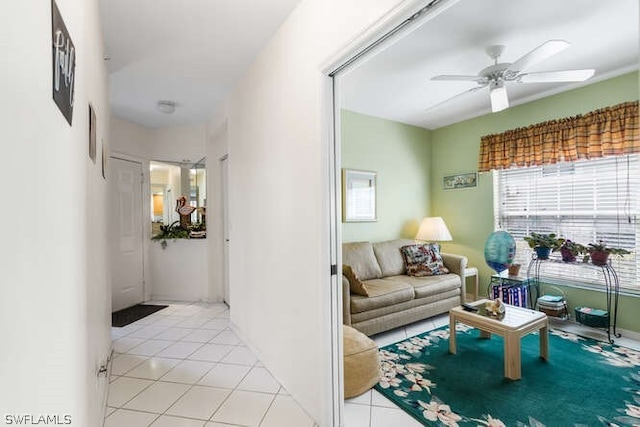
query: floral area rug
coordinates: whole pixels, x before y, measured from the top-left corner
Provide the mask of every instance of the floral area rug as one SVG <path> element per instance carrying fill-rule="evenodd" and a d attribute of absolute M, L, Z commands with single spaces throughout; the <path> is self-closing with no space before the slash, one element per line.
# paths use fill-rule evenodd
<path fill-rule="evenodd" d="M 479 330 L 458 323 L 457 328 L 457 355 L 448 352 L 449 327 L 443 327 L 382 348 L 380 352 L 381 360 L 381 379 L 376 389 L 421 423 L 428 426 L 537 426 L 640 426 L 640 352 L 623 347 L 609 344 L 557 330 L 551 330 L 549 338 L 549 362 L 539 358 L 539 338 L 536 332 L 522 338 L 522 379 L 515 381 L 504 378 L 503 355 L 503 339 L 499 336 L 483 339 L 479 337 Z"/>

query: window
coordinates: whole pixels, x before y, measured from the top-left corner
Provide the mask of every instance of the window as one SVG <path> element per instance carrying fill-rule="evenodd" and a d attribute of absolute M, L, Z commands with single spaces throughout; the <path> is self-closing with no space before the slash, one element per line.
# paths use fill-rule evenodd
<path fill-rule="evenodd" d="M 516 261 L 526 266 L 531 258 L 532 251 L 522 238 L 532 232 L 551 233 L 584 244 L 603 240 L 610 246 L 628 249 L 633 253 L 623 257 L 611 256 L 612 264 L 619 275 L 621 290 L 640 293 L 640 265 L 637 258 L 636 250 L 640 236 L 637 225 L 640 193 L 640 155 L 630 155 L 533 167 L 508 169 L 494 172 L 496 227 L 511 233 L 517 243 Z M 602 286 L 601 274 L 598 270 L 576 266 L 549 263 L 543 270 L 545 275 L 559 282 L 587 284 Z"/>
<path fill-rule="evenodd" d="M 177 201 L 181 196 L 185 196 L 187 205 L 196 208 L 191 214 L 191 223 L 198 226 L 198 230 L 204 230 L 206 226 L 206 182 L 205 157 L 194 164 L 177 162 L 170 162 L 150 161 L 150 181 L 152 236 L 162 233 L 160 227 L 169 225 L 180 220 L 180 215 L 177 211 Z"/>

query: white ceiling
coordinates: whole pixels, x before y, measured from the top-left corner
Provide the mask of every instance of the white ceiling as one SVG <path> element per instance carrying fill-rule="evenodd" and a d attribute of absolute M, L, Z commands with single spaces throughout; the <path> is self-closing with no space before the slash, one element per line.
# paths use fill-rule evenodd
<path fill-rule="evenodd" d="M 110 58 L 107 64 L 109 74 L 111 106 L 114 115 L 148 127 L 182 126 L 196 124 L 210 119 L 217 105 L 223 100 L 251 62 L 283 22 L 300 0 L 294 0 L 100 0 L 100 9 L 105 45 L 105 55 Z M 171 100 L 178 104 L 173 115 L 162 114 L 155 108 L 158 100 Z"/>
<path fill-rule="evenodd" d="M 452 7 L 357 68 L 344 78 L 341 86 L 342 107 L 353 111 L 432 129 L 491 112 L 487 88 L 465 95 L 430 110 L 435 105 L 472 87 L 476 83 L 431 81 L 431 77 L 441 74 L 475 74 L 493 62 L 484 51 L 488 45 L 503 44 L 507 47 L 500 62 L 512 62 L 549 39 L 564 39 L 573 44 L 570 48 L 533 67 L 528 71 L 548 71 L 582 68 L 596 68 L 596 74 L 588 83 L 638 69 L 639 55 L 639 0 L 617 0 L 610 2 L 599 0 L 461 0 Z M 227 95 L 236 81 L 300 0 L 134 0 L 99 0 L 109 75 L 112 111 L 114 115 L 148 127 L 180 126 L 201 123 L 209 119 L 217 106 Z M 507 87 L 511 106 L 577 87 L 578 84 L 512 84 Z M 170 116 L 156 110 L 158 100 L 171 100 L 177 103 L 176 112 Z"/>
<path fill-rule="evenodd" d="M 639 57 L 639 0 L 617 0 L 613 1 L 591 0 L 462 0 L 366 62 L 344 77 L 341 85 L 342 107 L 353 111 L 432 129 L 491 112 L 488 88 L 464 95 L 434 108 L 439 103 L 477 85 L 471 82 L 430 81 L 431 77 L 442 74 L 476 75 L 482 68 L 494 64 L 484 51 L 487 46 L 501 44 L 507 47 L 499 62 L 513 62 L 549 39 L 563 39 L 571 43 L 571 47 L 532 67 L 529 71 L 553 71 L 567 69 L 595 68 L 595 77 L 584 83 L 552 84 L 548 83 L 508 84 L 507 89 L 511 107 L 553 94 L 638 69 Z"/>

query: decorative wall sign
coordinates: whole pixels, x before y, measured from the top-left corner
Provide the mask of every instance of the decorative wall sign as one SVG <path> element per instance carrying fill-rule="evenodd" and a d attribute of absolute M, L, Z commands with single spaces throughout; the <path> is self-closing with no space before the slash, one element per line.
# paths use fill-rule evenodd
<path fill-rule="evenodd" d="M 52 0 L 52 38 L 53 90 L 53 99 L 56 104 L 70 125 L 72 124 L 74 96 L 75 62 L 75 47 L 70 37 L 65 24 L 56 5 L 55 0 Z"/>
<path fill-rule="evenodd" d="M 474 173 L 468 173 L 446 176 L 443 179 L 443 189 L 453 189 L 469 187 L 473 187 L 477 186 L 477 173 L 473 172 Z"/>
<path fill-rule="evenodd" d="M 96 159 L 97 132 L 97 118 L 92 106 L 89 103 L 89 156 L 95 165 Z"/>
<path fill-rule="evenodd" d="M 343 198 L 343 222 L 354 222 L 377 221 L 376 208 L 376 172 L 356 170 L 344 169 L 342 178 L 343 182 L 342 194 Z"/>

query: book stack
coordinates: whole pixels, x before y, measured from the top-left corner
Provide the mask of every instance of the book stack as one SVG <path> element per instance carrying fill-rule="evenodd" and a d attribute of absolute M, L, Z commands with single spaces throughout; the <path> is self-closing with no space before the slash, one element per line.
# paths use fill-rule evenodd
<path fill-rule="evenodd" d="M 557 295 L 543 295 L 537 299 L 536 309 L 552 317 L 557 317 L 563 319 L 567 319 L 569 315 L 567 304 L 563 296 Z"/>
<path fill-rule="evenodd" d="M 524 284 L 506 284 L 494 284 L 491 286 L 492 300 L 497 298 L 503 301 L 504 303 L 521 307 L 528 307 L 528 285 Z"/>

